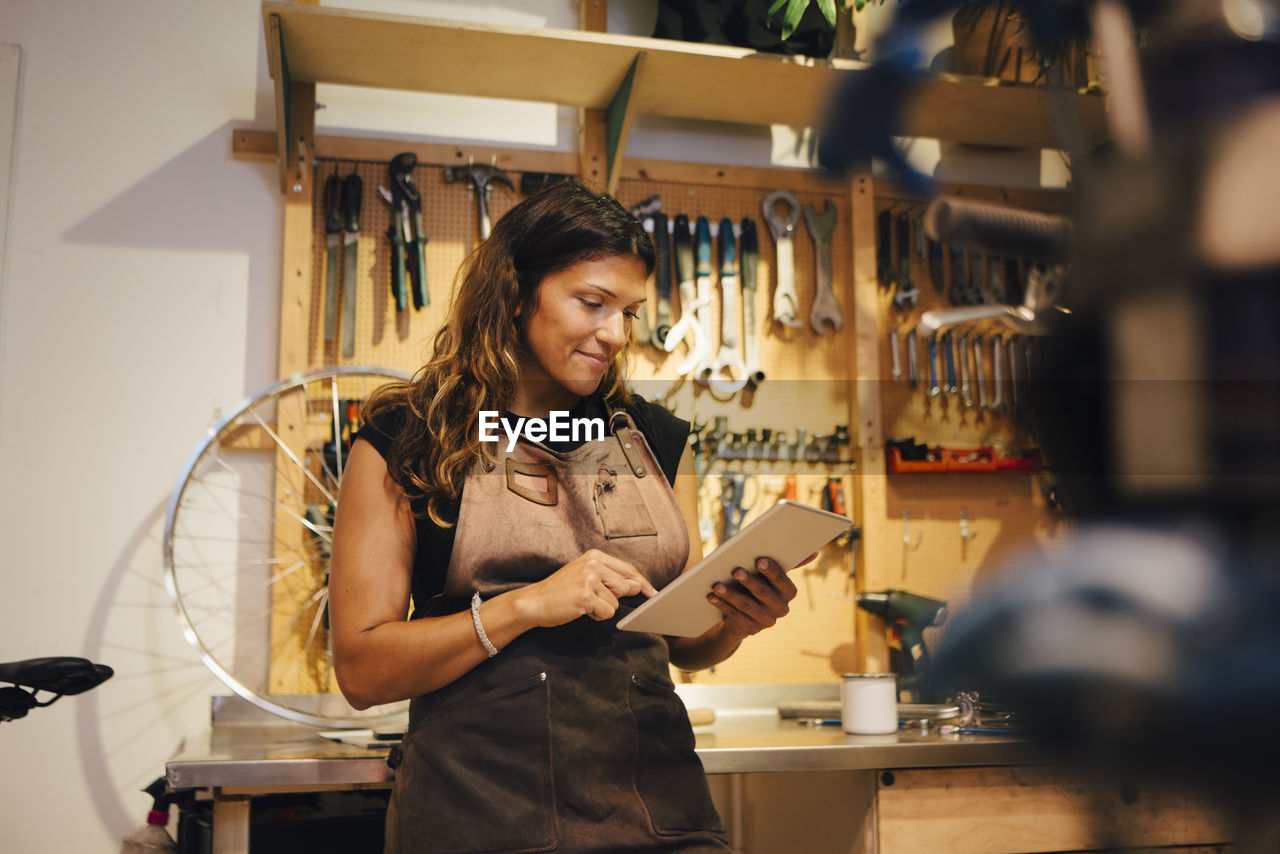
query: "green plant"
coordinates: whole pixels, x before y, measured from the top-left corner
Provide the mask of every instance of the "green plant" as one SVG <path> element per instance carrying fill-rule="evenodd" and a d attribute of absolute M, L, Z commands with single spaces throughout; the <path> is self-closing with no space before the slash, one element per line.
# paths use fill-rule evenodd
<path fill-rule="evenodd" d="M 812 4 L 816 3 L 823 17 L 831 28 L 835 29 L 837 21 L 836 0 L 774 0 L 767 13 L 770 22 L 778 11 L 786 7 L 782 23 L 781 37 L 785 40 L 794 33 L 803 15 Z M 884 4 L 885 0 L 852 0 L 853 9 L 860 12 L 870 3 Z"/>
<path fill-rule="evenodd" d="M 767 19 L 771 21 L 777 12 L 785 6 L 786 10 L 783 17 L 781 35 L 784 40 L 790 37 L 795 31 L 799 24 L 802 17 L 812 3 L 816 2 L 823 17 L 833 30 L 836 26 L 836 11 L 835 0 L 774 0 L 767 13 Z"/>

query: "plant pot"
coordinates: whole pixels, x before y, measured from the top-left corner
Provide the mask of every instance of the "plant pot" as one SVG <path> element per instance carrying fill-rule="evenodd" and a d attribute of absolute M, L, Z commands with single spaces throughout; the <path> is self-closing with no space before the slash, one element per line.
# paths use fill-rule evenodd
<path fill-rule="evenodd" d="M 1089 84 L 1085 45 L 1073 42 L 1063 45 L 1060 50 L 1045 51 L 1034 43 L 1028 23 L 1012 0 L 983 0 L 962 5 L 952 18 L 955 71 L 963 75 L 994 78 L 1020 83 L 1086 88 Z"/>

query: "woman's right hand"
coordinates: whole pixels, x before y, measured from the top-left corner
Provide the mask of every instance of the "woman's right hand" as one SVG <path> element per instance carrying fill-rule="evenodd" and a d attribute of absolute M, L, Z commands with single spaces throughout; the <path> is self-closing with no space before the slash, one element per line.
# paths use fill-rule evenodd
<path fill-rule="evenodd" d="M 519 589 L 521 608 L 535 625 L 545 627 L 562 625 L 584 615 L 598 621 L 610 619 L 615 613 L 621 597 L 641 594 L 651 598 L 657 590 L 631 563 L 593 548 L 582 554 L 543 580 Z"/>

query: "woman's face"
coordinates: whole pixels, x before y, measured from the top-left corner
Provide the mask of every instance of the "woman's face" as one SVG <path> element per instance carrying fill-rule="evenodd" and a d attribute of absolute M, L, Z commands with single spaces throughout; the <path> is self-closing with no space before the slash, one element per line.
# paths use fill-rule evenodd
<path fill-rule="evenodd" d="M 631 256 L 613 256 L 580 262 L 543 278 L 534 295 L 533 308 L 524 324 L 525 340 L 531 358 L 522 368 L 520 397 L 525 408 L 541 404 L 551 408 L 571 408 L 578 398 L 592 394 L 614 359 L 629 340 L 632 321 L 646 296 L 646 272 L 643 262 Z"/>

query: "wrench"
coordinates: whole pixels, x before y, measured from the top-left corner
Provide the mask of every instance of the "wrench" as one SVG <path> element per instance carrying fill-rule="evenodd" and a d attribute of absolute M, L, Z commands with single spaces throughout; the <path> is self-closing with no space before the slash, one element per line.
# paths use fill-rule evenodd
<path fill-rule="evenodd" d="M 913 387 L 919 384 L 921 378 L 919 370 L 917 344 L 917 330 L 914 326 L 906 336 L 906 342 L 908 361 L 908 376 L 910 383 Z"/>
<path fill-rule="evenodd" d="M 746 385 L 748 377 L 743 358 L 738 349 L 738 304 L 741 298 L 735 255 L 735 239 L 732 221 L 726 217 L 721 220 L 719 226 L 719 271 L 722 300 L 721 323 L 721 343 L 709 376 L 712 387 L 725 394 L 734 394 Z M 722 371 L 730 371 L 733 380 L 722 377 Z"/>
<path fill-rule="evenodd" d="M 797 328 L 803 324 L 796 319 L 798 312 L 798 301 L 795 287 L 793 238 L 797 221 L 801 213 L 801 206 L 795 194 L 787 190 L 780 189 L 769 194 L 763 201 L 762 206 L 765 219 L 776 244 L 777 254 L 777 282 L 773 302 L 773 314 L 775 320 L 785 326 Z M 785 202 L 790 206 L 785 216 L 777 214 L 776 207 L 779 202 Z"/>
<path fill-rule="evenodd" d="M 983 339 L 982 335 L 976 335 L 972 344 L 980 409 L 985 412 L 990 409 L 985 373 Z"/>
<path fill-rule="evenodd" d="M 894 304 L 897 309 L 904 311 L 914 307 L 919 299 L 919 291 L 911 279 L 910 261 L 911 229 L 909 214 L 903 213 L 897 216 L 895 226 L 896 240 L 892 242 L 896 247 L 896 254 L 893 261 L 898 273 L 893 299 Z"/>
<path fill-rule="evenodd" d="M 955 354 L 953 343 L 953 333 L 949 330 L 943 333 L 941 344 L 945 360 L 946 374 L 946 383 L 945 390 L 951 394 L 958 394 L 959 388 L 957 380 Z"/>
<path fill-rule="evenodd" d="M 965 408 L 974 408 L 975 404 L 970 378 L 969 361 L 969 332 L 964 332 L 957 338 L 957 357 L 959 361 L 959 370 L 961 383 L 960 388 Z"/>
<path fill-rule="evenodd" d="M 669 354 L 687 336 L 692 337 L 686 357 L 677 368 L 677 373 L 682 376 L 687 375 L 710 355 L 710 341 L 703 341 L 702 330 L 697 321 L 696 312 L 698 305 L 695 284 L 695 269 L 688 217 L 683 213 L 675 217 L 673 225 L 673 247 L 680 299 L 681 316 L 671 328 L 662 347 Z"/>
<path fill-rule="evenodd" d="M 814 244 L 816 264 L 816 292 L 810 315 L 810 326 L 818 336 L 824 332 L 824 323 L 830 323 L 835 331 L 841 331 L 843 318 L 839 303 L 833 292 L 831 238 L 837 218 L 837 210 L 831 199 L 826 199 L 823 213 L 819 214 L 812 205 L 806 204 L 803 209 L 804 218 Z"/>
<path fill-rule="evenodd" d="M 929 363 L 929 386 L 927 393 L 930 398 L 936 397 L 940 395 L 942 390 L 939 384 L 938 357 L 938 335 L 936 332 L 928 339 Z"/>
<path fill-rule="evenodd" d="M 900 352 L 898 328 L 894 327 L 890 333 L 890 340 L 892 364 L 892 379 L 899 382 L 903 377 Z"/>
<path fill-rule="evenodd" d="M 759 251 L 756 224 L 750 217 L 744 217 L 740 227 L 739 254 L 740 278 L 743 301 L 744 346 L 747 378 L 752 387 L 757 386 L 765 380 L 765 373 L 760 365 L 759 348 L 759 332 L 755 314 L 757 273 Z"/>
<path fill-rule="evenodd" d="M 993 337 L 992 361 L 994 374 L 993 380 L 994 394 L 991 406 L 991 411 L 997 413 L 1003 413 L 1007 408 L 1004 396 L 1004 343 L 1002 335 L 998 334 Z"/>

